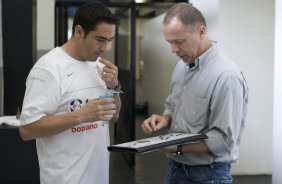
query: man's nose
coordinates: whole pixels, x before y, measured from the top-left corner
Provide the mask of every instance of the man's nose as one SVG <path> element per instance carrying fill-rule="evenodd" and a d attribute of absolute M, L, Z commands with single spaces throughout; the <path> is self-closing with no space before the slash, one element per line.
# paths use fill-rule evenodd
<path fill-rule="evenodd" d="M 105 52 L 109 49 L 110 45 L 110 42 L 107 41 L 103 42 L 100 46 L 100 50 L 101 52 Z"/>
<path fill-rule="evenodd" d="M 179 51 L 179 49 L 175 44 L 171 44 L 171 49 L 172 53 L 177 53 L 175 52 Z"/>

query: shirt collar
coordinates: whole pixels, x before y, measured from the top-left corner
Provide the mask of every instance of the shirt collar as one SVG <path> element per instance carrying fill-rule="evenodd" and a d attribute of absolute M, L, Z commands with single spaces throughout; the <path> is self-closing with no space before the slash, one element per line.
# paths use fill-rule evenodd
<path fill-rule="evenodd" d="M 217 45 L 217 42 L 215 41 L 210 41 L 212 42 L 212 46 L 208 49 L 201 55 L 197 58 L 195 60 L 194 66 L 190 64 L 186 63 L 185 63 L 188 68 L 190 69 L 194 69 L 198 67 L 201 69 L 204 65 L 210 61 L 210 59 L 214 57 L 214 55 L 218 53 L 219 49 Z"/>
<path fill-rule="evenodd" d="M 212 46 L 201 55 L 197 58 L 196 57 L 195 64 L 195 65 L 199 67 L 200 69 L 207 63 L 217 54 L 219 50 L 218 46 L 216 42 L 212 41 Z"/>

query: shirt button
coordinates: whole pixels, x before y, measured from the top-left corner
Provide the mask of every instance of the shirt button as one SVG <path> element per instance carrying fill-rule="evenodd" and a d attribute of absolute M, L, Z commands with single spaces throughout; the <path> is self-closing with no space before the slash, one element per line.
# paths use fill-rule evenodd
<path fill-rule="evenodd" d="M 183 89 L 185 90 L 186 88 L 184 85 Z"/>
<path fill-rule="evenodd" d="M 175 128 L 177 128 L 177 125 L 175 125 Z"/>
<path fill-rule="evenodd" d="M 192 111 L 192 114 L 195 114 L 195 111 Z"/>

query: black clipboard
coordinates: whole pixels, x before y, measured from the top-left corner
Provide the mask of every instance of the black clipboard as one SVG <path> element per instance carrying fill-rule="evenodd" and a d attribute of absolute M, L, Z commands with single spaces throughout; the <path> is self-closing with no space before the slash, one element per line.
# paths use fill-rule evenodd
<path fill-rule="evenodd" d="M 145 153 L 153 151 L 162 148 L 175 145 L 186 144 L 194 143 L 199 141 L 203 139 L 207 139 L 208 138 L 205 134 L 199 133 L 193 133 L 195 134 L 189 133 L 167 133 L 169 134 L 165 134 L 138 140 L 114 145 L 108 146 L 108 151 L 126 152 L 135 153 Z"/>

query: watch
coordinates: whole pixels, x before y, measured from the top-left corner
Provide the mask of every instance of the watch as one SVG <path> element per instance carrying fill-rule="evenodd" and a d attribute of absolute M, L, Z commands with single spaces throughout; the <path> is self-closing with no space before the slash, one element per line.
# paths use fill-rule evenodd
<path fill-rule="evenodd" d="M 114 93 L 122 93 L 121 86 L 120 82 L 118 82 L 117 87 L 116 85 L 115 87 L 111 89 L 107 88 L 110 90 Z"/>
<path fill-rule="evenodd" d="M 181 155 L 182 153 L 182 145 L 178 145 L 177 148 L 176 152 L 172 154 L 176 156 L 177 155 Z"/>

